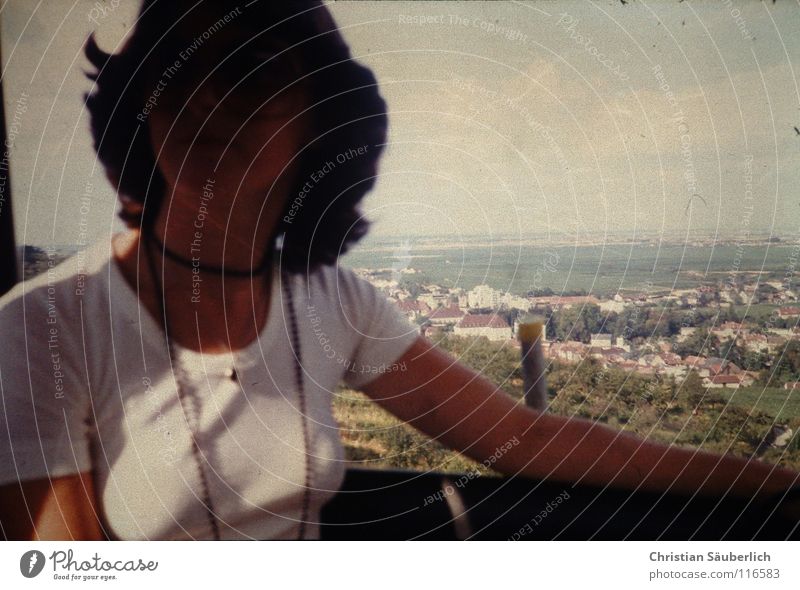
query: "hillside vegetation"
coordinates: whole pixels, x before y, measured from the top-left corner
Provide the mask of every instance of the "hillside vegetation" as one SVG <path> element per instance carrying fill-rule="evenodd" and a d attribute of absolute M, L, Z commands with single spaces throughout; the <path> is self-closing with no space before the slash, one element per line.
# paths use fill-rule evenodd
<path fill-rule="evenodd" d="M 548 367 L 548 387 L 551 398 L 550 411 L 558 414 L 595 420 L 658 442 L 744 456 L 757 456 L 764 460 L 800 470 L 800 392 L 755 387 L 738 390 L 705 389 L 698 375 L 691 373 L 687 379 L 677 382 L 670 378 L 649 377 L 614 369 L 603 369 L 594 361 L 588 360 L 576 365 L 553 363 Z M 348 459 L 359 466 L 377 468 L 393 468 L 460 472 L 477 468 L 477 464 L 429 439 L 396 419 L 361 394 L 343 389 L 336 397 L 334 405 L 336 415 L 340 422 Z M 469 339 L 448 336 L 437 344 L 471 368 L 478 370 L 512 396 L 522 397 L 522 386 L 518 350 L 507 344 L 492 343 L 483 338 Z M 763 442 L 775 425 L 790 428 L 795 435 L 781 448 L 771 447 Z"/>

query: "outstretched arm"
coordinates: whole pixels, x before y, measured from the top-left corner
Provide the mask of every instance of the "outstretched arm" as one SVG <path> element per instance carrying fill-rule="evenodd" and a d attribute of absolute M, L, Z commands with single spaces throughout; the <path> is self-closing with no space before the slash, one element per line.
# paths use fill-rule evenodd
<path fill-rule="evenodd" d="M 405 363 L 406 370 L 383 374 L 365 386 L 364 392 L 388 411 L 444 444 L 478 461 L 484 461 L 502 447 L 509 449 L 493 464 L 495 469 L 505 474 L 621 488 L 720 496 L 726 494 L 749 497 L 773 494 L 800 484 L 800 473 L 755 460 L 653 443 L 634 435 L 586 420 L 535 412 L 506 394 L 482 376 L 461 364 L 420 337 L 397 363 Z M 520 444 L 507 445 L 516 438 Z"/>

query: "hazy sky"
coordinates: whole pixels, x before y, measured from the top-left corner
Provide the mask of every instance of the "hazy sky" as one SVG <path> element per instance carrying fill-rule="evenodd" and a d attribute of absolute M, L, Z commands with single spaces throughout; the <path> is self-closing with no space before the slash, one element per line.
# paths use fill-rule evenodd
<path fill-rule="evenodd" d="M 356 57 L 375 71 L 390 109 L 390 139 L 377 188 L 364 201 L 376 235 L 390 237 L 442 233 L 492 236 L 534 232 L 709 232 L 745 236 L 750 230 L 800 234 L 800 132 L 800 94 L 796 69 L 800 70 L 800 12 L 793 2 L 627 2 L 614 2 L 336 2 L 329 5 Z M 12 161 L 16 221 L 19 243 L 76 242 L 81 220 L 91 242 L 120 227 L 114 220 L 115 199 L 94 159 L 81 97 L 91 84 L 81 73 L 88 66 L 79 50 L 88 32 L 97 29 L 102 47 L 113 50 L 131 23 L 136 2 L 123 2 L 92 21 L 88 20 L 95 1 L 37 3 L 31 0 L 8 0 L 2 5 L 4 82 L 7 117 L 11 122 L 18 98 L 27 96 L 26 112 L 18 114 Z M 91 206 L 79 208 L 88 181 L 92 184 Z"/>

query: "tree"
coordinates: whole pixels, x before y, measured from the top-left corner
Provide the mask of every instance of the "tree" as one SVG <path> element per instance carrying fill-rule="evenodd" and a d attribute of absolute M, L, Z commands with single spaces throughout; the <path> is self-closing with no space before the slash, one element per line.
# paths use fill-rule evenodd
<path fill-rule="evenodd" d="M 719 356 L 719 349 L 720 345 L 719 338 L 714 335 L 709 333 L 706 329 L 698 329 L 684 341 L 675 344 L 675 352 L 683 356 L 689 355 L 704 356 Z"/>
<path fill-rule="evenodd" d="M 741 346 L 737 344 L 733 338 L 728 338 L 724 343 L 720 345 L 718 356 L 727 360 L 740 367 L 745 367 L 748 351 Z"/>
<path fill-rule="evenodd" d="M 767 386 L 777 387 L 787 382 L 800 380 L 800 342 L 796 340 L 790 340 L 780 349 L 775 356 L 774 366 L 763 370 L 760 379 Z"/>
<path fill-rule="evenodd" d="M 706 393 L 706 389 L 703 384 L 703 381 L 697 371 L 691 370 L 685 378 L 681 387 L 682 392 L 686 398 L 690 409 L 693 410 L 700 405 Z"/>
<path fill-rule="evenodd" d="M 533 290 L 529 290 L 526 294 L 527 297 L 548 297 L 554 295 L 554 291 L 549 287 L 546 287 Z"/>
<path fill-rule="evenodd" d="M 742 368 L 751 371 L 760 371 L 768 367 L 771 363 L 770 355 L 761 351 L 747 350 L 744 356 Z"/>
<path fill-rule="evenodd" d="M 522 376 L 519 350 L 514 347 L 501 343 L 492 342 L 484 337 L 477 337 L 471 338 L 448 335 L 438 341 L 438 346 L 456 358 L 460 362 L 478 372 L 510 394 L 520 396 L 522 392 L 521 385 Z"/>
<path fill-rule="evenodd" d="M 559 340 L 575 340 L 588 343 L 590 339 L 591 334 L 599 332 L 606 325 L 600 307 L 596 305 L 585 305 L 587 306 L 565 308 L 553 314 L 553 326 L 552 335 Z"/>
<path fill-rule="evenodd" d="M 422 291 L 420 284 L 417 280 L 410 279 L 408 276 L 405 276 L 400 279 L 399 286 L 409 292 L 411 298 L 416 299 Z"/>

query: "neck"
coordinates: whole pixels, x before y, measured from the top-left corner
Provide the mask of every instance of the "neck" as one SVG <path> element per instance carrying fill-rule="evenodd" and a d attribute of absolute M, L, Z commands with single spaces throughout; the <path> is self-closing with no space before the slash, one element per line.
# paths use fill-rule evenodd
<path fill-rule="evenodd" d="M 207 274 L 219 274 L 223 268 L 227 278 L 246 277 L 258 273 L 269 260 L 273 250 L 272 227 L 259 214 L 264 197 L 260 194 L 238 194 L 233 204 L 227 195 L 234 194 L 217 187 L 213 180 L 209 180 L 195 190 L 171 188 L 165 193 L 171 196 L 168 203 L 162 204 L 159 213 L 150 231 L 167 251 L 167 255 L 172 261 L 196 268 L 205 269 Z"/>
<path fill-rule="evenodd" d="M 195 274 L 192 269 L 162 257 L 151 241 L 145 240 L 137 230 L 115 236 L 113 243 L 115 256 L 123 276 L 158 323 L 162 324 L 165 311 L 168 317 L 170 339 L 183 346 L 197 351 L 220 352 L 244 348 L 256 338 L 265 325 L 271 298 L 272 272 L 250 277 L 229 279 L 224 275 L 206 273 Z"/>

